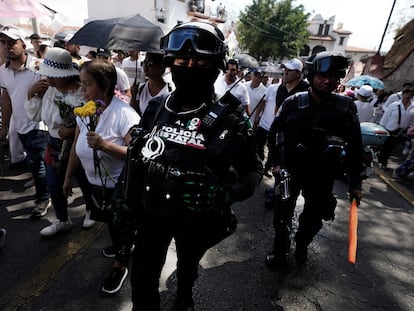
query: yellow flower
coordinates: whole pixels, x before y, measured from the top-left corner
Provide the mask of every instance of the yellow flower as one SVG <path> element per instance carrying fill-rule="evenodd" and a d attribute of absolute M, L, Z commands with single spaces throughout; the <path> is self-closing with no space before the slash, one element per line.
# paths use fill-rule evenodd
<path fill-rule="evenodd" d="M 95 115 L 97 107 L 96 108 L 96 103 L 93 101 L 88 101 L 84 106 L 75 108 L 74 109 L 73 111 L 76 116 L 83 117 L 90 117 L 94 115 Z"/>

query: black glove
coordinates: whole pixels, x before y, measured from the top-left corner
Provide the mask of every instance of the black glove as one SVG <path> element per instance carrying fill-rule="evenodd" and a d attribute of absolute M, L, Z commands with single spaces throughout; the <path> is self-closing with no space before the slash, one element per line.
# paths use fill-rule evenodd
<path fill-rule="evenodd" d="M 354 198 L 355 199 L 358 207 L 360 204 L 360 203 L 362 196 L 362 191 L 359 189 L 350 189 L 349 192 L 349 197 L 351 204 Z"/>

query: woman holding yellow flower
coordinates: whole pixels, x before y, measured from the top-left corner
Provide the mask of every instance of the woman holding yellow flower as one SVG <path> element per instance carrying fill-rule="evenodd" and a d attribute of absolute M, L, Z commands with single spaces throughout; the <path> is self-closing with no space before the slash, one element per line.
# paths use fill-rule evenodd
<path fill-rule="evenodd" d="M 127 266 L 129 258 L 129 250 L 133 244 L 126 246 L 120 232 L 111 222 L 110 203 L 115 184 L 122 170 L 126 158 L 127 148 L 130 138 L 130 128 L 141 120 L 135 110 L 127 104 L 114 96 L 114 92 L 117 79 L 116 69 L 112 63 L 94 61 L 83 63 L 80 70 L 80 77 L 83 95 L 86 102 L 85 106 L 74 111 L 77 116 L 77 124 L 74 145 L 71 151 L 64 184 L 64 191 L 67 195 L 71 195 L 73 173 L 80 164 L 84 167 L 97 207 L 92 209 L 92 218 L 107 222 L 112 242 L 112 246 L 105 248 L 103 254 L 107 257 L 115 257 L 116 260 L 110 276 L 105 282 L 101 290 L 111 295 L 119 290 L 128 273 Z M 106 210 L 108 211 L 108 218 L 101 212 Z"/>

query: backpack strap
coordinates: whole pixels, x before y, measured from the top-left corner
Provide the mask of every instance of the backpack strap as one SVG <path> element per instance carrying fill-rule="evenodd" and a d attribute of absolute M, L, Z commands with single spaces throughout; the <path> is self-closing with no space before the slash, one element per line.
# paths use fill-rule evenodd
<path fill-rule="evenodd" d="M 136 98 L 138 102 L 136 109 L 136 110 L 140 117 L 142 117 L 143 113 L 140 108 L 140 104 L 139 106 L 140 100 L 140 95 L 141 95 L 146 83 L 143 83 L 139 85 L 138 91 L 136 97 Z"/>
<path fill-rule="evenodd" d="M 309 106 L 308 93 L 309 92 L 300 92 L 296 95 L 298 99 L 298 109 L 303 109 L 308 107 Z"/>

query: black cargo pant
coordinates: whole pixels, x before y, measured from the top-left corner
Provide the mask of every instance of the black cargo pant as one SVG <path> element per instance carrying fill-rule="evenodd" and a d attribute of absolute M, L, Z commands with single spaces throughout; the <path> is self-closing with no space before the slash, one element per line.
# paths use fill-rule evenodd
<path fill-rule="evenodd" d="M 292 228 L 292 223 L 296 206 L 296 200 L 301 192 L 305 202 L 303 210 L 299 218 L 299 225 L 295 237 L 296 245 L 308 246 L 322 227 L 322 220 L 330 220 L 334 218 L 334 212 L 336 205 L 336 200 L 332 194 L 334 179 L 330 176 L 323 174 L 316 175 L 308 172 L 291 173 L 290 196 L 289 200 L 283 201 L 278 198 L 278 202 L 275 205 L 273 225 L 275 230 L 274 245 L 273 251 L 275 255 L 287 255 L 290 249 L 290 236 Z"/>
<path fill-rule="evenodd" d="M 215 232 L 217 224 L 220 220 L 213 215 L 194 215 L 194 217 L 187 215 L 163 216 L 146 212 L 139 216 L 139 222 L 132 262 L 133 262 L 131 278 L 133 309 L 134 311 L 143 310 L 160 310 L 159 279 L 166 259 L 168 248 L 173 237 L 175 241 L 177 256 L 177 298 L 187 300 L 191 299 L 193 285 L 198 276 L 198 270 L 199 262 L 207 250 L 225 237 L 220 235 L 220 232 Z"/>

